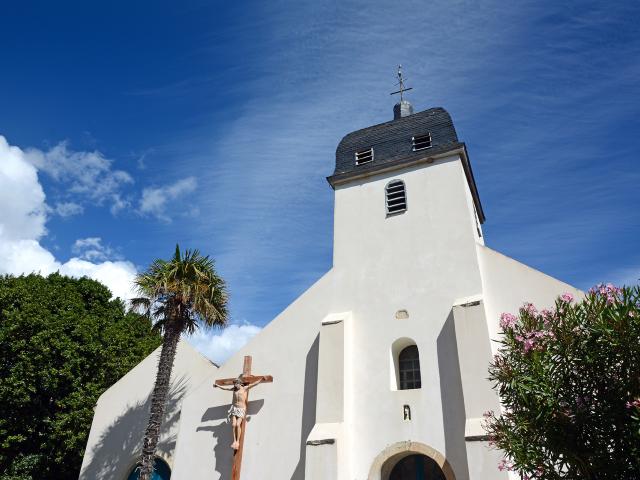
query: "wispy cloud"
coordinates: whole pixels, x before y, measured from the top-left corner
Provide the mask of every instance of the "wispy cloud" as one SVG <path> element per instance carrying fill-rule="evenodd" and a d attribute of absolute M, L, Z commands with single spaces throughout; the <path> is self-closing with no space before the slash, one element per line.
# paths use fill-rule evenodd
<path fill-rule="evenodd" d="M 156 187 L 150 187 L 143 189 L 138 211 L 143 215 L 148 215 L 153 216 L 162 221 L 167 222 L 171 222 L 171 217 L 168 212 L 168 207 L 174 203 L 175 201 L 188 194 L 194 192 L 197 187 L 197 181 L 195 177 L 187 177 L 168 185 Z"/>
<path fill-rule="evenodd" d="M 84 207 L 76 202 L 67 201 L 69 202 L 56 202 L 55 206 L 51 210 L 51 212 L 62 217 L 68 217 L 82 214 L 84 211 Z"/>
<path fill-rule="evenodd" d="M 501 45 L 511 43 L 519 13 L 496 15 L 503 10 L 499 3 L 486 3 L 480 10 L 465 3 L 437 2 L 426 9 L 421 2 L 408 2 L 401 10 L 412 12 L 409 24 L 395 4 L 365 3 L 317 4 L 313 7 L 278 3 L 262 6 L 266 37 L 250 58 L 262 75 L 247 85 L 247 100 L 240 112 L 215 141 L 210 152 L 194 158 L 194 166 L 206 155 L 217 160 L 215 166 L 200 177 L 203 196 L 200 205 L 212 221 L 200 225 L 194 236 L 211 239 L 211 247 L 229 279 L 239 314 L 264 324 L 331 266 L 332 191 L 324 178 L 333 171 L 335 147 L 347 132 L 392 119 L 393 99 L 388 95 L 394 86 L 394 75 L 398 62 L 405 66 L 418 110 L 441 104 L 456 109 L 450 100 L 471 90 L 474 78 Z M 480 108 L 479 102 L 466 93 L 465 111 L 468 115 Z M 279 295 L 273 296 L 271 277 L 278 278 Z"/>
<path fill-rule="evenodd" d="M 26 150 L 26 157 L 39 171 L 47 174 L 55 181 L 63 185 L 67 193 L 75 198 L 87 200 L 98 205 L 115 201 L 122 193 L 124 186 L 134 183 L 131 175 L 125 171 L 112 168 L 113 161 L 107 158 L 100 151 L 74 151 L 69 148 L 68 142 L 61 142 L 48 150 L 30 149 Z"/>
<path fill-rule="evenodd" d="M 635 6 L 612 9 L 592 1 L 579 6 L 531 2 L 505 7 L 503 2 L 440 2 L 403 2 L 401 6 L 377 2 L 295 4 L 276 2 L 261 5 L 253 21 L 261 36 L 238 69 L 251 69 L 251 75 L 235 75 L 234 89 L 244 92 L 247 101 L 213 139 L 208 128 L 201 135 L 193 134 L 183 142 L 201 150 L 177 165 L 178 169 L 201 169 L 198 205 L 211 221 L 199 223 L 191 238 L 200 243 L 207 238 L 234 292 L 234 312 L 263 324 L 331 266 L 332 192 L 323 177 L 332 173 L 335 148 L 343 134 L 391 119 L 391 98 L 396 64 L 403 64 L 413 90 L 409 96 L 417 110 L 442 105 L 452 113 L 460 138 L 467 142 L 488 221 L 485 231 L 490 245 L 565 280 L 581 284 L 597 269 L 621 259 L 602 256 L 607 241 L 638 219 L 637 211 L 613 206 L 640 203 L 637 192 L 638 172 L 630 167 L 631 147 L 604 142 L 603 135 L 624 119 L 640 113 L 637 104 L 629 101 L 638 91 L 638 43 L 630 24 Z M 201 170 L 209 159 L 216 159 L 212 169 Z M 272 278 L 278 279 L 278 294 L 274 296 Z"/>
<path fill-rule="evenodd" d="M 103 261 L 113 259 L 121 259 L 122 257 L 115 252 L 111 247 L 103 245 L 101 237 L 86 237 L 88 238 L 77 239 L 72 246 L 72 252 L 80 258 L 89 261 Z"/>
<path fill-rule="evenodd" d="M 610 271 L 604 272 L 596 278 L 591 279 L 590 285 L 595 285 L 601 283 L 612 283 L 619 286 L 625 285 L 628 286 L 633 286 L 640 285 L 640 261 L 637 261 L 626 266 L 616 268 Z"/>

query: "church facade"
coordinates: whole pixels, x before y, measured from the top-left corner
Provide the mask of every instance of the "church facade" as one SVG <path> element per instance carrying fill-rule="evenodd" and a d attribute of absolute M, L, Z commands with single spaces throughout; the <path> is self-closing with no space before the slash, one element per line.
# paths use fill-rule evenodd
<path fill-rule="evenodd" d="M 450 115 L 441 107 L 415 113 L 405 100 L 394 108 L 394 120 L 350 133 L 337 146 L 335 172 L 327 179 L 335 192 L 333 267 L 221 367 L 207 361 L 184 342 L 180 344 L 158 458 L 174 480 L 230 479 L 233 457 L 231 428 L 226 419 L 232 394 L 212 387 L 215 380 L 241 374 L 245 355 L 253 356 L 253 373 L 273 375 L 273 381 L 251 389 L 241 472 L 241 479 L 308 480 L 494 480 L 510 478 L 497 468 L 502 454 L 490 447 L 482 427 L 483 411 L 500 409 L 499 400 L 486 378 L 488 365 L 497 346 L 499 315 L 503 311 L 515 312 L 526 300 L 547 308 L 564 291 L 580 295 L 578 290 L 488 248 L 481 229 L 485 218 L 465 144 L 459 140 Z M 99 398 L 79 479 L 127 479 L 136 461 L 146 420 L 158 351 L 154 353 Z"/>

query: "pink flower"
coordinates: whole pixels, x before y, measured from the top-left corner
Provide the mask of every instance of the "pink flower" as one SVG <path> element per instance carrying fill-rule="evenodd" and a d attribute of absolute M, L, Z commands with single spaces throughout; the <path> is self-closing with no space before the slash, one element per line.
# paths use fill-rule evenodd
<path fill-rule="evenodd" d="M 517 321 L 517 317 L 510 313 L 501 313 L 500 320 L 500 325 L 503 330 L 510 329 L 514 327 Z"/>
<path fill-rule="evenodd" d="M 590 293 L 592 292 L 602 297 L 606 297 L 607 304 L 613 304 L 618 300 L 618 296 L 622 293 L 622 289 L 610 283 L 605 285 L 604 284 L 600 284 L 591 289 Z"/>
<path fill-rule="evenodd" d="M 525 339 L 524 344 L 524 350 L 526 354 L 528 352 L 535 347 L 535 343 L 534 339 L 528 338 L 530 339 Z"/>
<path fill-rule="evenodd" d="M 613 284 L 610 283 L 606 285 L 607 290 L 611 293 L 616 294 L 616 295 L 622 292 L 622 289 L 613 285 Z"/>
<path fill-rule="evenodd" d="M 567 292 L 566 292 L 561 295 L 561 299 L 565 302 L 569 303 L 573 301 L 574 299 L 573 295 Z"/>
<path fill-rule="evenodd" d="M 534 316 L 538 314 L 538 312 L 535 306 L 531 303 L 527 303 L 529 302 L 525 303 L 523 307 L 526 312 L 531 315 Z"/>
<path fill-rule="evenodd" d="M 544 350 L 545 346 L 544 339 L 547 338 L 555 338 L 555 334 L 553 332 L 540 330 L 538 331 L 534 331 L 522 334 L 518 334 L 514 337 L 516 341 L 522 343 L 525 354 L 532 350 L 537 350 L 539 351 Z"/>
<path fill-rule="evenodd" d="M 640 408 L 640 399 L 636 399 L 632 401 L 627 401 L 625 405 L 627 409 L 636 408 Z"/>
<path fill-rule="evenodd" d="M 545 328 L 549 328 L 551 325 L 551 320 L 552 322 L 554 312 L 547 309 L 543 309 L 540 313 L 543 319 L 543 324 Z"/>

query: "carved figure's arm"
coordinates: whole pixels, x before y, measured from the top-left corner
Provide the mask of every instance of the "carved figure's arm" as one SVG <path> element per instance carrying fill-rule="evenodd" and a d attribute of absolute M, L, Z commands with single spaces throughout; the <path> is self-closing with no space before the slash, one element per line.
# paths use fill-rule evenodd
<path fill-rule="evenodd" d="M 265 379 L 261 378 L 255 382 L 251 384 L 246 387 L 248 389 L 250 389 L 254 387 L 260 383 Z"/>
<path fill-rule="evenodd" d="M 233 391 L 233 387 L 225 387 L 221 385 L 213 384 L 214 388 L 219 388 L 226 391 Z"/>

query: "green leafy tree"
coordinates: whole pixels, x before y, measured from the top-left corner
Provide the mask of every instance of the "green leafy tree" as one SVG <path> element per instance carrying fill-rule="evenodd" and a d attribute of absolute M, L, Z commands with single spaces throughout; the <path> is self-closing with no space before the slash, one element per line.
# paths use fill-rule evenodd
<path fill-rule="evenodd" d="M 172 260 L 167 261 L 159 259 L 153 262 L 147 271 L 137 275 L 135 282 L 141 297 L 133 300 L 133 305 L 143 309 L 154 322 L 154 328 L 162 333 L 163 341 L 154 388 L 152 393 L 149 422 L 143 439 L 143 447 L 140 462 L 140 480 L 149 480 L 153 471 L 154 458 L 159 438 L 161 423 L 164 412 L 177 345 L 182 332 L 192 333 L 201 324 L 211 327 L 221 327 L 226 325 L 227 317 L 227 297 L 225 281 L 215 272 L 214 263 L 208 256 L 202 256 L 198 250 L 186 250 L 182 256 L 177 245 Z"/>
<path fill-rule="evenodd" d="M 504 452 L 505 457 L 499 468 L 517 472 L 522 479 L 551 480 L 562 479 L 613 480 L 640 480 L 640 287 L 618 288 L 611 285 L 600 285 L 591 290 L 578 304 L 569 293 L 557 298 L 554 309 L 538 312 L 532 304 L 525 304 L 517 316 L 506 313 L 501 316 L 501 345 L 490 367 L 490 379 L 494 382 L 503 406 L 503 413 L 486 412 L 486 427 L 495 445 Z"/>
<path fill-rule="evenodd" d="M 0 480 L 68 479 L 77 477 L 80 467 L 97 400 L 104 391 L 155 349 L 161 342 L 160 336 L 152 332 L 149 320 L 134 312 L 127 312 L 119 299 L 112 300 L 108 287 L 88 278 L 76 279 L 54 274 L 44 277 L 35 274 L 21 277 L 0 276 Z"/>

